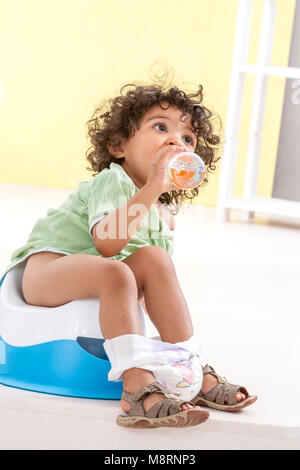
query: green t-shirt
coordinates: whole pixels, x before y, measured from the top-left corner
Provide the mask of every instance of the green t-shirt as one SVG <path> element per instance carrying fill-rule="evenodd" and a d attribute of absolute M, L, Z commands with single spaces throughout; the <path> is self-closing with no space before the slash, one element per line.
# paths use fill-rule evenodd
<path fill-rule="evenodd" d="M 139 191 L 120 164 L 111 163 L 109 168 L 103 170 L 89 181 L 80 182 L 76 190 L 72 192 L 64 203 L 56 209 L 48 209 L 46 218 L 39 218 L 32 229 L 26 244 L 15 250 L 12 255 L 10 265 L 6 268 L 5 273 L 17 264 L 25 260 L 30 254 L 41 251 L 47 251 L 68 254 L 90 254 L 102 256 L 96 249 L 91 233 L 93 226 L 111 212 L 122 205 Z M 108 258 L 121 261 L 127 257 L 139 248 L 145 246 L 160 245 L 172 256 L 174 249 L 174 236 L 166 223 L 159 215 L 157 208 L 154 203 L 146 216 L 145 216 L 138 230 L 127 245 L 115 256 Z"/>

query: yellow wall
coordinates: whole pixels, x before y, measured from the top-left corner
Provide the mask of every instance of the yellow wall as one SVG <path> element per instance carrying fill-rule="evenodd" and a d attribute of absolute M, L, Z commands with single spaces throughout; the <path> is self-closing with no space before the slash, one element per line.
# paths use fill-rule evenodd
<path fill-rule="evenodd" d="M 149 69 L 157 60 L 174 72 L 176 83 L 192 89 L 201 82 L 205 96 L 204 104 L 220 115 L 225 128 L 238 0 L 150 0 L 111 0 L 107 2 L 99 0 L 14 0 L 1 0 L 0 101 L 1 124 L 0 145 L 0 182 L 75 188 L 78 182 L 92 178 L 92 173 L 86 170 L 85 153 L 89 145 L 85 123 L 91 117 L 95 107 L 102 99 L 114 96 L 123 84 L 136 81 L 149 83 Z M 270 195 L 272 185 L 284 87 L 284 79 L 273 79 L 267 102 L 267 117 L 265 125 L 259 195 Z M 287 63 L 295 0 L 278 0 L 275 46 L 272 64 L 283 65 Z M 241 195 L 244 170 L 253 78 L 249 77 L 246 82 L 246 91 L 235 190 L 235 196 Z M 262 0 L 253 0 L 254 15 L 249 63 L 256 63 L 256 58 Z M 198 203 L 215 206 L 217 201 L 219 169 L 210 178 L 210 183 L 200 193 Z"/>

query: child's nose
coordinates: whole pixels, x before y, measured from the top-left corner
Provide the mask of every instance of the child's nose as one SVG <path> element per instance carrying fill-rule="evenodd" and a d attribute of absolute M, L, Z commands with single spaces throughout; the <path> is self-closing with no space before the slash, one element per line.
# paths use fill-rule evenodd
<path fill-rule="evenodd" d="M 170 136 L 167 140 L 166 144 L 169 145 L 174 145 L 182 148 L 183 150 L 184 148 L 183 144 L 182 146 L 182 141 L 178 138 L 175 136 L 171 137 Z"/>

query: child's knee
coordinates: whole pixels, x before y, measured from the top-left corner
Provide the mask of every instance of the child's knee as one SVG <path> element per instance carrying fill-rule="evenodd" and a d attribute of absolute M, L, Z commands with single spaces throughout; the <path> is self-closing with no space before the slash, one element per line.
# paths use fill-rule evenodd
<path fill-rule="evenodd" d="M 124 289 L 132 288 L 137 291 L 136 281 L 133 273 L 131 269 L 127 265 L 123 263 L 118 261 L 114 261 L 107 266 L 106 277 L 105 281 L 108 286 L 113 289 L 117 289 L 126 288 Z"/>
<path fill-rule="evenodd" d="M 167 251 L 163 248 L 157 245 L 153 245 L 155 246 L 151 246 L 143 247 L 138 250 L 142 253 L 140 253 L 144 258 L 148 258 L 151 263 L 152 266 L 154 263 L 165 266 L 173 267 L 174 266 L 173 261 L 171 257 Z"/>

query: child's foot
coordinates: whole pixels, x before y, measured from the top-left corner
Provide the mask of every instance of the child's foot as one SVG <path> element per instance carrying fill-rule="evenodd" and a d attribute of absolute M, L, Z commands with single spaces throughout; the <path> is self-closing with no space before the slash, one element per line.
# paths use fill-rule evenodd
<path fill-rule="evenodd" d="M 203 380 L 201 392 L 205 395 L 213 388 L 218 384 L 218 381 L 216 377 L 215 377 L 211 374 L 206 374 L 203 376 Z M 236 398 L 238 402 L 245 399 L 246 397 L 243 393 L 239 392 L 236 394 Z M 227 403 L 227 399 L 225 396 L 225 403 Z"/>
<path fill-rule="evenodd" d="M 138 369 L 134 368 L 124 372 L 123 377 L 123 390 L 132 393 L 136 393 L 142 388 L 149 385 L 152 383 L 157 381 L 152 373 L 143 369 Z M 153 393 L 152 395 L 143 400 L 143 406 L 146 413 L 156 403 L 165 398 L 162 395 L 157 393 Z M 128 414 L 132 406 L 127 402 L 121 398 L 121 407 L 124 412 Z M 184 411 L 190 409 L 200 409 L 200 406 L 194 406 L 188 403 L 184 403 L 180 408 L 180 411 Z"/>
<path fill-rule="evenodd" d="M 207 364 L 203 369 L 203 376 L 202 391 L 191 401 L 194 403 L 201 406 L 205 406 L 223 411 L 236 411 L 249 406 L 256 402 L 258 396 L 254 395 L 250 395 L 245 387 L 231 383 L 224 377 L 219 376 L 215 370 Z"/>

